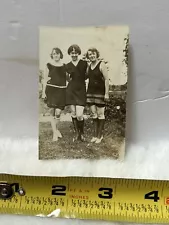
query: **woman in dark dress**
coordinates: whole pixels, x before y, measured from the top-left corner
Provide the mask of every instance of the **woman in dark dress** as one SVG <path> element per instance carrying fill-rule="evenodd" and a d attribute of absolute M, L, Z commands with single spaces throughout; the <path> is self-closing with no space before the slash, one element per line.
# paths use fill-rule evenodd
<path fill-rule="evenodd" d="M 46 70 L 44 82 L 44 89 L 43 95 L 46 99 L 45 101 L 48 107 L 51 108 L 51 123 L 53 134 L 53 141 L 58 141 L 58 138 L 62 138 L 62 135 L 58 129 L 58 124 L 60 120 L 61 111 L 64 109 L 66 102 L 66 70 L 65 65 L 60 61 L 63 57 L 63 55 L 60 49 L 58 48 L 53 48 L 51 55 L 52 63 L 47 63 L 46 68 Z"/>
<path fill-rule="evenodd" d="M 88 70 L 88 77 L 89 81 L 87 93 L 87 103 L 90 107 L 91 112 L 93 120 L 94 127 L 94 134 L 92 140 L 91 138 L 91 142 L 94 142 L 98 144 L 102 141 L 103 137 L 102 131 L 103 131 L 105 120 L 105 113 L 104 115 L 105 109 L 105 104 L 106 102 L 109 98 L 109 84 L 108 73 L 107 68 L 104 62 L 99 60 L 99 54 L 98 50 L 94 48 L 90 48 L 87 52 L 87 57 L 90 61 L 91 63 Z"/>
<path fill-rule="evenodd" d="M 79 59 L 79 55 L 81 54 L 81 50 L 79 46 L 77 45 L 71 45 L 68 49 L 68 54 L 70 55 L 72 60 L 66 66 L 66 70 L 69 75 L 70 80 L 67 87 L 66 96 L 66 105 L 70 105 L 72 120 L 76 134 L 75 140 L 79 140 L 84 141 L 84 118 L 83 116 L 84 108 L 86 104 L 86 85 L 85 83 L 87 66 L 87 62 L 81 59 Z"/>

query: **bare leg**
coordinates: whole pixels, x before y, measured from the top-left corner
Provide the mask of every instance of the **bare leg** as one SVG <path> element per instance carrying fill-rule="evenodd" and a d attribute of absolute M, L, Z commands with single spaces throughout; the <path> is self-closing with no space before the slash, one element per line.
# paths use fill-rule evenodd
<path fill-rule="evenodd" d="M 78 123 L 76 113 L 76 106 L 72 105 L 70 105 L 71 114 L 73 126 L 74 126 L 75 136 L 73 139 L 73 141 L 75 141 L 79 139 L 79 138 Z"/>
<path fill-rule="evenodd" d="M 71 115 L 73 118 L 76 118 L 76 106 L 72 105 L 70 105 Z"/>
<path fill-rule="evenodd" d="M 93 121 L 93 130 L 94 128 L 93 136 L 91 140 L 91 142 L 95 142 L 97 140 L 98 126 L 98 125 L 97 110 L 95 105 L 91 105 L 93 106 L 90 106 L 91 114 Z"/>
<path fill-rule="evenodd" d="M 56 109 L 52 109 L 50 113 L 51 113 L 51 115 L 50 120 L 53 134 L 53 141 L 58 141 L 58 139 L 56 125 L 55 110 Z"/>
<path fill-rule="evenodd" d="M 62 109 L 56 109 L 55 112 L 56 124 L 57 136 L 60 138 L 62 138 L 62 134 L 60 132 L 58 128 L 58 123 L 60 122 L 61 110 Z"/>

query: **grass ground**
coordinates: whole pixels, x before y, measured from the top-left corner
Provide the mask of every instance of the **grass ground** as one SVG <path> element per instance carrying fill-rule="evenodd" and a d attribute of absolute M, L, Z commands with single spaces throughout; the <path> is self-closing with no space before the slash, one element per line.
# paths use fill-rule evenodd
<path fill-rule="evenodd" d="M 95 159 L 112 158 L 116 159 L 120 157 L 119 156 L 120 149 L 123 144 L 125 139 L 124 135 L 125 125 L 125 114 L 124 116 L 125 101 L 122 100 L 121 95 L 116 96 L 116 98 L 114 94 L 112 98 L 111 106 L 107 108 L 106 115 L 106 120 L 104 132 L 104 141 L 100 144 L 94 144 L 89 142 L 92 136 L 92 120 L 89 118 L 85 120 L 85 134 L 86 142 L 73 142 L 74 133 L 73 128 L 71 121 L 60 122 L 59 127 L 60 130 L 64 137 L 57 142 L 52 142 L 52 131 L 50 123 L 51 122 L 45 121 L 39 123 L 39 159 L 83 159 Z M 42 114 L 47 112 L 47 109 L 43 102 L 40 99 L 40 113 Z"/>

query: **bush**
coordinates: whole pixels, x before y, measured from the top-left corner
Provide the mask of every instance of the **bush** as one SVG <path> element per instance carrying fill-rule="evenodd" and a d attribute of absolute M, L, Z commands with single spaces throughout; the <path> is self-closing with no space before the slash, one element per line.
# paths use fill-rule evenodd
<path fill-rule="evenodd" d="M 113 121 L 119 124 L 119 126 L 120 132 L 122 136 L 125 136 L 125 132 L 126 114 L 126 91 L 122 91 L 118 92 L 115 91 L 110 93 L 110 99 L 107 105 L 106 106 L 105 114 L 106 118 L 106 123 L 109 123 Z"/>
<path fill-rule="evenodd" d="M 125 120 L 126 108 L 126 94 L 125 92 L 121 92 L 117 94 L 112 92 L 111 94 L 110 92 L 110 98 L 108 104 L 106 106 L 106 119 L 109 120 L 114 119 L 114 118 L 120 121 L 124 121 Z"/>

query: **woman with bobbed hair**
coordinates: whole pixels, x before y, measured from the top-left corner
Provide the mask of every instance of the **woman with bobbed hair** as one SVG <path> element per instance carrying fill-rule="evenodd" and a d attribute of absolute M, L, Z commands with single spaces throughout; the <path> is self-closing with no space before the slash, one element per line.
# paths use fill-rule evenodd
<path fill-rule="evenodd" d="M 43 93 L 42 97 L 45 98 L 45 102 L 50 109 L 51 118 L 50 118 L 52 130 L 53 132 L 53 141 L 58 141 L 58 138 L 62 138 L 62 135 L 58 129 L 58 124 L 60 120 L 60 116 L 63 109 L 64 110 L 66 103 L 66 69 L 65 64 L 62 63 L 63 55 L 62 51 L 58 48 L 56 47 L 54 48 L 53 48 L 51 53 L 50 56 L 52 60 L 52 62 L 46 64 L 46 68 L 44 80 L 44 84 Z"/>
<path fill-rule="evenodd" d="M 70 79 L 69 83 L 67 87 L 66 100 L 66 105 L 69 105 L 71 110 L 71 114 L 72 120 L 76 134 L 74 140 L 78 140 L 83 141 L 85 140 L 84 135 L 84 115 L 83 117 L 84 108 L 86 104 L 86 83 L 85 83 L 87 67 L 88 66 L 87 62 L 79 58 L 81 54 L 81 50 L 79 46 L 75 44 L 72 44 L 68 49 L 68 55 L 70 55 L 71 59 L 71 60 L 66 66 L 66 70 L 69 75 Z"/>
<path fill-rule="evenodd" d="M 103 138 L 103 134 L 102 132 L 104 127 L 105 119 L 105 105 L 109 98 L 109 83 L 107 67 L 103 61 L 99 60 L 99 55 L 100 57 L 99 51 L 95 48 L 89 48 L 87 52 L 86 57 L 91 61 L 90 65 L 88 69 L 88 77 L 89 81 L 87 93 L 87 103 L 90 107 L 92 117 L 94 126 L 93 125 L 94 130 L 94 134 L 91 140 L 91 142 L 99 144 L 102 140 Z"/>

